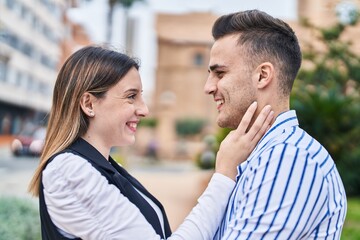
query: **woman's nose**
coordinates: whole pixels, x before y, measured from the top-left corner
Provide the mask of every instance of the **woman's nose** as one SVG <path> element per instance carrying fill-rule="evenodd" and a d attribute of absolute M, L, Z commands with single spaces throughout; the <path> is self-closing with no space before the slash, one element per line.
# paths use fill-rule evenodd
<path fill-rule="evenodd" d="M 148 115 L 149 114 L 149 110 L 147 106 L 143 100 L 142 100 L 137 109 L 136 112 L 137 115 L 140 116 L 144 117 Z"/>

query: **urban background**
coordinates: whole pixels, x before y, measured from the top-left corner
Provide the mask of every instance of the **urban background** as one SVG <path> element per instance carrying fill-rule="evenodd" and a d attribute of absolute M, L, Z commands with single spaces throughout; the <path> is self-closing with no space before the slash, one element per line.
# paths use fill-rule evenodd
<path fill-rule="evenodd" d="M 343 239 L 360 239 L 360 84 L 360 45 L 359 0 L 303 0 L 275 1 L 257 0 L 252 1 L 186 0 L 0 0 L 0 183 L 0 239 L 34 239 L 38 238 L 12 237 L 21 232 L 13 227 L 22 225 L 28 237 L 30 232 L 37 236 L 39 230 L 32 217 L 38 218 L 37 210 L 32 207 L 33 200 L 26 194 L 26 186 L 37 163 L 42 140 L 46 131 L 47 117 L 51 105 L 53 88 L 58 70 L 69 55 L 78 49 L 89 44 L 106 44 L 140 59 L 141 63 L 140 73 L 143 81 L 145 99 L 150 110 L 150 116 L 141 123 L 136 144 L 128 148 L 114 149 L 113 155 L 133 172 L 163 203 L 168 212 L 172 228 L 176 228 L 187 214 L 206 185 L 213 168 L 217 146 L 229 130 L 217 128 L 215 121 L 217 113 L 215 104 L 211 98 L 203 93 L 203 86 L 207 77 L 207 71 L 210 49 L 212 45 L 211 26 L 219 15 L 236 11 L 256 8 L 283 19 L 291 25 L 297 34 L 303 51 L 303 64 L 294 87 L 291 105 L 298 113 L 300 124 L 329 150 L 337 165 L 345 185 L 349 200 L 349 206 Z M 27 209 L 17 215 L 8 216 L 15 209 Z M 31 202 L 21 201 L 24 197 Z"/>

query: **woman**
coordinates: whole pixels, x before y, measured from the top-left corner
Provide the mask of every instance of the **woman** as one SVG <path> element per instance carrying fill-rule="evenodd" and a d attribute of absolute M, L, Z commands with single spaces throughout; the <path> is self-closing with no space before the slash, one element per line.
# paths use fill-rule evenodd
<path fill-rule="evenodd" d="M 39 165 L 30 185 L 30 191 L 39 197 L 43 239 L 186 239 L 210 239 L 214 234 L 225 210 L 228 198 L 235 184 L 236 166 L 245 159 L 266 130 L 271 120 L 270 108 L 264 109 L 257 120 L 258 124 L 246 132 L 247 127 L 256 108 L 256 103 L 250 107 L 247 114 L 237 130 L 232 132 L 223 143 L 218 154 L 216 170 L 207 189 L 200 198 L 199 202 L 176 232 L 172 234 L 162 205 L 137 181 L 110 157 L 110 149 L 114 146 L 126 146 L 134 143 L 136 129 L 140 119 L 148 114 L 148 109 L 142 98 L 142 85 L 138 70 L 139 66 L 135 60 L 123 54 L 101 47 L 89 46 L 75 52 L 64 64 L 59 73 L 54 87 L 53 100 L 44 148 Z M 245 150 L 234 153 L 234 147 Z"/>

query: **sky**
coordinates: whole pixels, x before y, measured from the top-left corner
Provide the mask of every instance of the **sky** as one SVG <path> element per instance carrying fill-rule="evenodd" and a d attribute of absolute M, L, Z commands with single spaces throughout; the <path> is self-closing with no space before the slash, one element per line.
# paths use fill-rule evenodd
<path fill-rule="evenodd" d="M 220 15 L 242 10 L 257 9 L 264 11 L 275 17 L 276 17 L 288 20 L 295 20 L 297 16 L 297 0 L 250 0 L 252 1 L 246 0 L 142 0 L 144 1 L 135 3 L 130 13 L 131 14 L 144 11 L 144 9 L 153 13 L 172 13 L 177 14 L 195 11 L 196 12 L 212 12 Z M 84 23 L 87 27 L 92 38 L 96 41 L 103 41 L 105 36 L 105 31 L 104 24 L 106 24 L 106 17 L 108 6 L 107 4 L 108 0 L 93 0 L 89 1 L 84 1 L 80 9 L 74 9 L 69 11 L 68 14 L 75 22 Z"/>
<path fill-rule="evenodd" d="M 142 78 L 144 93 L 150 95 L 154 89 L 155 78 L 157 58 L 157 41 L 155 33 L 155 17 L 156 13 L 169 13 L 178 14 L 190 12 L 210 12 L 220 15 L 248 9 L 256 9 L 264 11 L 275 17 L 287 20 L 296 20 L 297 16 L 297 0 L 203 0 L 146 0 L 144 1 L 135 3 L 131 9 L 129 15 L 140 20 L 137 23 L 138 28 L 136 35 L 133 55 L 141 60 L 141 64 L 140 73 Z M 94 43 L 101 43 L 106 41 L 106 18 L 108 11 L 107 0 L 92 0 L 83 2 L 80 8 L 70 9 L 67 14 L 71 20 L 84 26 L 87 32 Z M 124 45 L 125 40 L 123 31 L 124 27 L 123 9 L 117 8 L 114 13 L 114 21 L 112 45 L 122 52 L 126 52 Z"/>
<path fill-rule="evenodd" d="M 293 0 L 286 0 L 288 1 L 280 0 L 214 0 L 148 0 L 153 6 L 153 8 L 159 12 L 171 12 L 175 13 L 179 12 L 196 11 L 208 11 L 213 12 L 218 14 L 222 14 L 234 12 L 241 10 L 256 9 L 262 10 L 272 15 L 280 18 L 291 19 L 296 18 L 297 1 Z"/>

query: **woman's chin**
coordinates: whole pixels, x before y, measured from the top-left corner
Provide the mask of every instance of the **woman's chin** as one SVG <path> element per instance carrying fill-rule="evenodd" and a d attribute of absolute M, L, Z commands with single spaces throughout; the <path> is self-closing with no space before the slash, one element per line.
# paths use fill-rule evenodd
<path fill-rule="evenodd" d="M 131 138 L 130 136 L 124 144 L 124 146 L 130 146 L 135 144 L 135 136 L 131 136 Z"/>
<path fill-rule="evenodd" d="M 116 143 L 117 144 L 113 146 L 116 147 L 124 147 L 134 145 L 135 141 L 135 137 L 130 137 L 126 139 L 123 139 L 123 141 Z"/>

